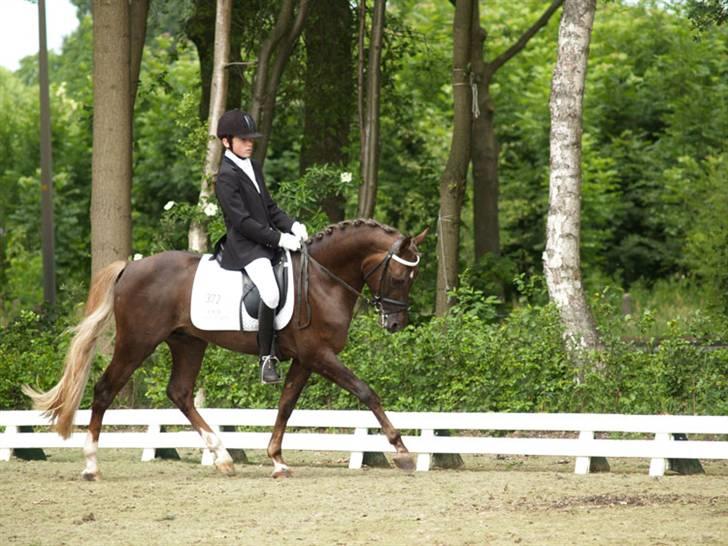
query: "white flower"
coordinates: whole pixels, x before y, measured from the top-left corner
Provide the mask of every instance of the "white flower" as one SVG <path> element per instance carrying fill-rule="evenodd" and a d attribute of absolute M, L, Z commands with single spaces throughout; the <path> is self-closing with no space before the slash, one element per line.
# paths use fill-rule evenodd
<path fill-rule="evenodd" d="M 208 203 L 204 206 L 203 210 L 204 214 L 209 217 L 215 216 L 218 212 L 218 208 L 216 204 L 214 203 Z"/>
<path fill-rule="evenodd" d="M 343 183 L 349 183 L 352 181 L 353 177 L 351 172 L 342 172 L 340 176 L 340 181 Z"/>
<path fill-rule="evenodd" d="M 137 261 L 143 259 L 144 256 L 142 254 L 138 253 L 135 253 L 133 257 L 133 261 Z"/>
<path fill-rule="evenodd" d="M 176 203 L 172 200 L 170 200 L 163 207 L 165 211 L 167 211 L 174 207 Z"/>

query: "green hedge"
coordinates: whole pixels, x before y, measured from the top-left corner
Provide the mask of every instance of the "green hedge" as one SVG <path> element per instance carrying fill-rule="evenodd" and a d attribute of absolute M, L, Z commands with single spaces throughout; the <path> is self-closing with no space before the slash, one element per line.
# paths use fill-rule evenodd
<path fill-rule="evenodd" d="M 481 304 L 465 310 L 458 309 L 445 319 L 436 318 L 393 335 L 378 327 L 374 314 L 361 315 L 354 320 L 348 345 L 340 358 L 377 391 L 386 409 L 408 411 L 600 412 L 728 415 L 728 350 L 708 350 L 689 340 L 706 338 L 691 324 L 672 323 L 670 335 L 641 347 L 602 330 L 606 350 L 592 357 L 602 370 L 588 374 L 580 385 L 574 379 L 576 374 L 562 348 L 561 331 L 557 315 L 551 306 L 525 305 L 515 308 L 504 320 L 495 323 L 493 303 Z M 29 383 L 47 389 L 59 378 L 69 337 L 64 321 L 51 322 L 34 313 L 24 312 L 2 332 L 0 339 L 0 408 L 28 408 L 19 385 Z M 281 388 L 259 385 L 256 358 L 236 354 L 212 346 L 208 349 L 198 384 L 205 387 L 208 406 L 260 408 L 275 407 Z M 165 391 L 170 369 L 170 353 L 163 345 L 136 374 L 137 406 L 170 407 Z M 301 397 L 298 408 L 360 409 L 357 399 L 315 375 Z M 106 358 L 98 357 L 91 381 L 102 371 Z M 92 389 L 88 387 L 82 405 L 88 408 Z M 614 324 L 610 331 L 620 330 Z"/>
<path fill-rule="evenodd" d="M 587 374 L 583 383 L 575 382 L 576 371 L 563 351 L 560 325 L 555 310 L 549 305 L 517 307 L 503 322 L 495 323 L 483 319 L 482 313 L 458 312 L 444 319 L 435 319 L 392 335 L 380 328 L 374 313 L 356 317 L 350 331 L 349 344 L 339 357 L 376 390 L 386 409 L 406 411 L 602 412 L 628 413 L 728 414 L 728 350 L 708 350 L 686 340 L 695 334 L 691 324 L 676 328 L 657 345 L 639 346 L 603 332 L 606 349 L 592 358 L 602 371 Z M 211 346 L 207 352 L 199 383 L 206 388 L 208 406 L 233 407 L 276 407 L 280 389 L 259 384 L 256 360 Z M 354 397 L 318 376 L 313 376 L 297 406 L 301 408 L 357 409 L 362 407 Z M 150 401 L 155 406 L 169 406 L 164 392 L 169 368 L 169 353 L 165 350 L 157 353 L 143 373 Z"/>

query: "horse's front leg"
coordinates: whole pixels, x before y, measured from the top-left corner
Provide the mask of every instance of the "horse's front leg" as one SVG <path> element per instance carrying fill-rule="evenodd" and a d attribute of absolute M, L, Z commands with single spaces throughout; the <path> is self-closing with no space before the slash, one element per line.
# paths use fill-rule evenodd
<path fill-rule="evenodd" d="M 301 364 L 299 360 L 294 359 L 287 374 L 284 387 L 279 402 L 278 412 L 274 428 L 267 450 L 268 456 L 273 460 L 274 468 L 272 478 L 290 477 L 290 470 L 283 460 L 281 448 L 282 440 L 288 420 L 302 391 L 310 376 L 311 370 Z"/>
<path fill-rule="evenodd" d="M 396 449 L 396 453 L 393 457 L 393 461 L 398 468 L 408 471 L 413 471 L 415 467 L 414 459 L 409 452 L 403 442 L 399 430 L 393 426 L 383 410 L 379 397 L 364 381 L 360 379 L 340 361 L 333 351 L 323 351 L 317 355 L 312 368 L 318 373 L 354 395 L 373 412 L 380 424 L 383 432 L 392 446 Z"/>

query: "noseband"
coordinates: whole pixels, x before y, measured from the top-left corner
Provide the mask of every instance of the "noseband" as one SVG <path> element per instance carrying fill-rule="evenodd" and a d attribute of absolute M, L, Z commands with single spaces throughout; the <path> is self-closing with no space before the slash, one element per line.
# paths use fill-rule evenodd
<path fill-rule="evenodd" d="M 300 294 L 304 294 L 304 301 L 308 301 L 308 261 L 312 260 L 316 264 L 333 279 L 355 295 L 365 301 L 380 313 L 380 324 L 385 328 L 389 314 L 396 314 L 404 312 L 409 309 L 408 301 L 397 300 L 383 296 L 386 275 L 391 259 L 408 267 L 415 267 L 419 264 L 420 256 L 414 261 L 407 261 L 397 255 L 403 239 L 399 239 L 391 246 L 386 255 L 380 262 L 364 275 L 365 282 L 373 273 L 382 268 L 377 294 L 368 300 L 361 291 L 357 290 L 337 275 L 324 266 L 309 254 L 307 245 L 303 244 L 301 249 L 302 259 L 300 281 Z M 309 326 L 311 319 L 311 311 L 309 306 L 307 321 L 304 325 L 299 324 L 299 330 Z M 385 305 L 393 307 L 398 310 L 391 312 L 386 312 Z"/>

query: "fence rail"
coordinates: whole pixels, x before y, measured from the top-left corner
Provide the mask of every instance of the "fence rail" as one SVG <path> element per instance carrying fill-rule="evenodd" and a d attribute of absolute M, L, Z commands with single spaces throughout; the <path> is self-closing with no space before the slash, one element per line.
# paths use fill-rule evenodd
<path fill-rule="evenodd" d="M 588 474 L 591 457 L 626 457 L 651 459 L 649 475 L 660 476 L 666 471 L 666 459 L 728 459 L 728 433 L 728 417 L 714 416 L 624 415 L 612 414 L 571 414 L 387 412 L 394 426 L 413 435 L 403 435 L 404 442 L 417 457 L 417 471 L 429 470 L 434 453 L 533 455 L 575 457 L 575 473 Z M 283 450 L 350 451 L 349 468 L 361 468 L 364 451 L 392 452 L 393 448 L 379 431 L 379 424 L 369 411 L 295 410 L 291 416 L 283 443 Z M 190 426 L 187 420 L 177 409 L 107 410 L 99 448 L 134 448 L 143 450 L 142 461 L 153 459 L 156 448 L 203 448 L 202 464 L 212 464 L 212 458 L 197 433 L 190 430 L 162 432 L 162 427 Z M 75 432 L 66 441 L 53 432 L 18 432 L 21 426 L 44 427 L 50 425 L 39 411 L 0 411 L 0 427 L 5 427 L 4 433 L 0 433 L 0 461 L 8 461 L 14 448 L 81 448 L 85 442 L 86 432 Z M 223 409 L 206 408 L 199 410 L 206 421 L 217 430 L 224 446 L 235 449 L 266 449 L 271 432 L 218 432 L 224 426 L 272 428 L 277 410 Z M 595 432 L 652 434 L 654 439 L 596 439 Z M 489 431 L 538 431 L 538 437 L 488 437 Z M 678 433 L 720 436 L 714 440 L 672 441 L 672 435 Z M 543 432 L 578 432 L 578 438 L 543 438 Z M 90 418 L 90 410 L 80 410 L 75 417 L 75 425 L 86 426 Z M 438 436 L 434 432 L 439 429 L 458 431 L 458 435 Z M 144 432 L 118 429 L 144 427 Z"/>

